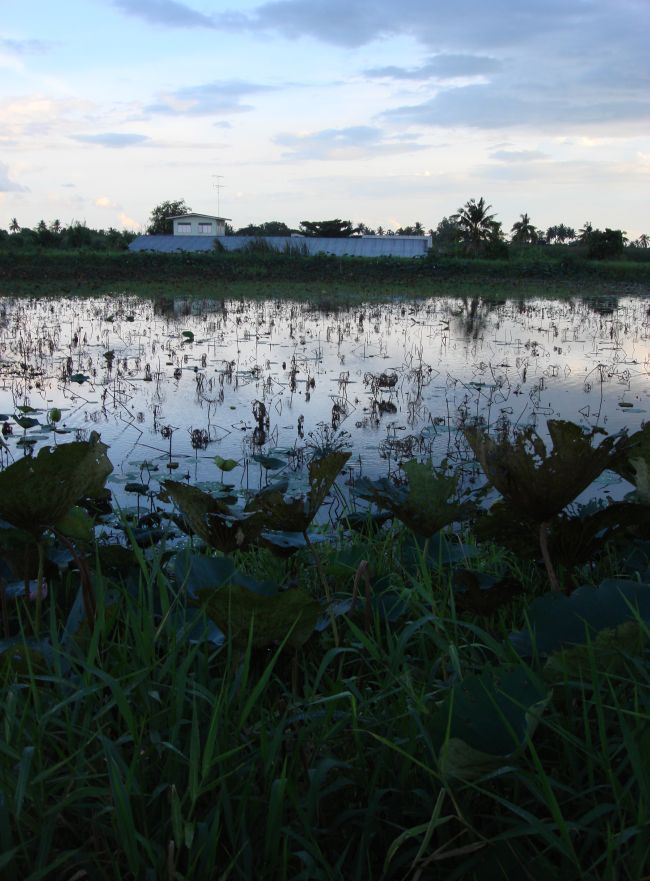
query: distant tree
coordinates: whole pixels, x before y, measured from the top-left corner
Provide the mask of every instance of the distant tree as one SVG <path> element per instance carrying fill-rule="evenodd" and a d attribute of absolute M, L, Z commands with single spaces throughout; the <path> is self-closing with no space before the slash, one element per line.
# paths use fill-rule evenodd
<path fill-rule="evenodd" d="M 356 229 L 359 235 L 376 235 L 375 230 L 363 223 L 359 223 Z"/>
<path fill-rule="evenodd" d="M 382 225 L 377 228 L 376 234 L 379 236 L 381 236 L 385 235 L 385 231 Z"/>
<path fill-rule="evenodd" d="M 151 212 L 149 224 L 146 231 L 150 235 L 159 235 L 172 234 L 173 230 L 173 222 L 168 218 L 191 213 L 191 208 L 182 200 L 165 201 L 156 206 Z"/>
<path fill-rule="evenodd" d="M 438 250 L 443 253 L 451 251 L 460 246 L 463 240 L 463 234 L 458 222 L 450 217 L 444 217 L 438 224 L 435 230 L 431 230 L 432 239 Z"/>
<path fill-rule="evenodd" d="M 414 225 L 403 227 L 398 228 L 396 232 L 398 236 L 399 235 L 420 236 L 425 236 L 425 231 L 424 227 L 420 222 L 416 222 Z"/>
<path fill-rule="evenodd" d="M 315 237 L 348 237 L 359 231 L 358 228 L 353 226 L 351 221 L 347 220 L 333 219 L 334 220 L 312 221 L 302 221 L 300 224 L 300 232 L 306 236 Z"/>
<path fill-rule="evenodd" d="M 451 216 L 451 220 L 455 222 L 460 230 L 463 242 L 468 252 L 477 255 L 486 242 L 501 240 L 501 224 L 494 219 L 496 215 L 488 213 L 493 206 L 487 204 L 482 196 L 478 201 L 471 199 L 460 208 L 456 214 Z"/>
<path fill-rule="evenodd" d="M 291 236 L 292 230 L 284 222 L 276 221 L 270 221 L 259 224 L 250 224 L 237 230 L 237 235 L 258 236 L 280 237 Z"/>
<path fill-rule="evenodd" d="M 621 230 L 614 230 L 607 228 L 603 231 L 592 228 L 587 241 L 588 248 L 587 253 L 588 258 L 598 260 L 620 256 L 624 251 L 625 233 Z"/>
<path fill-rule="evenodd" d="M 519 215 L 521 219 L 513 224 L 511 231 L 511 242 L 519 244 L 533 244 L 537 242 L 539 237 L 537 229 L 530 223 L 530 219 L 527 213 Z"/>
<path fill-rule="evenodd" d="M 646 249 L 650 247 L 650 237 L 646 234 L 641 234 L 637 240 L 633 243 L 634 247 L 643 248 L 641 249 Z"/>
<path fill-rule="evenodd" d="M 574 228 L 562 224 L 558 224 L 547 228 L 545 235 L 545 239 L 547 243 L 558 243 L 563 244 L 576 238 L 576 234 Z"/>
<path fill-rule="evenodd" d="M 14 234 L 20 232 L 21 227 L 18 223 L 17 219 L 14 217 L 11 221 L 9 227 L 9 231 Z"/>
<path fill-rule="evenodd" d="M 62 227 L 61 223 L 59 219 L 56 219 L 50 223 L 49 229 L 53 234 L 57 235 L 61 233 Z"/>
<path fill-rule="evenodd" d="M 76 249 L 87 247 L 91 247 L 94 239 L 96 235 L 88 227 L 85 221 L 72 221 L 65 231 L 64 238 L 64 243 L 65 247 Z"/>

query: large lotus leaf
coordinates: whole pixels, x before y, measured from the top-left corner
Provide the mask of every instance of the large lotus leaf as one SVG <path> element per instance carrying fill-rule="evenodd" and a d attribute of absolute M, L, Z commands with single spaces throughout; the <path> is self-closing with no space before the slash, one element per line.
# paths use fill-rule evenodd
<path fill-rule="evenodd" d="M 649 637 L 648 628 L 636 621 L 629 621 L 614 627 L 599 631 L 589 644 L 571 646 L 561 649 L 550 656 L 544 666 L 544 679 L 550 683 L 561 683 L 567 680 L 586 679 L 591 682 L 593 677 L 593 668 L 612 674 L 622 674 L 625 670 L 627 657 L 641 655 L 646 649 Z"/>
<path fill-rule="evenodd" d="M 479 674 L 467 676 L 462 681 L 451 687 L 432 715 L 432 721 L 439 745 L 439 759 L 441 772 L 446 775 L 466 779 L 475 778 L 513 759 L 533 733 L 542 712 L 550 696 L 544 683 L 522 665 L 512 669 L 487 668 Z"/>
<path fill-rule="evenodd" d="M 601 630 L 612 628 L 636 619 L 637 614 L 645 622 L 650 623 L 650 585 L 629 580 L 611 578 L 603 581 L 598 588 L 583 586 L 577 589 L 568 597 L 554 591 L 534 600 L 527 612 L 528 627 L 509 636 L 510 640 L 518 653 L 524 657 L 530 657 L 536 652 L 541 655 L 548 655 L 569 644 L 578 645 L 583 644 Z"/>
<path fill-rule="evenodd" d="M 233 560 L 227 557 L 214 557 L 196 553 L 189 548 L 185 548 L 174 556 L 174 573 L 179 584 L 184 585 L 190 594 L 196 595 L 199 590 L 214 589 L 231 582 L 236 570 L 236 566 Z"/>
<path fill-rule="evenodd" d="M 202 589 L 198 594 L 207 614 L 236 645 L 247 646 L 250 638 L 253 647 L 264 647 L 283 640 L 288 636 L 287 644 L 297 648 L 305 643 L 314 630 L 322 611 L 321 605 L 307 593 L 297 588 L 288 590 L 270 597 L 262 596 L 238 585 L 229 585 L 215 591 Z"/>
<path fill-rule="evenodd" d="M 512 441 L 496 441 L 477 427 L 465 428 L 464 433 L 489 481 L 508 502 L 516 516 L 537 523 L 547 522 L 563 510 L 607 468 L 613 468 L 627 439 L 624 435 L 606 437 L 598 446 L 591 445 L 595 434 L 603 432 L 599 428 L 586 433 L 579 425 L 568 421 L 549 420 L 547 426 L 553 445 L 552 453 L 548 452 L 541 438 L 532 428 L 522 432 Z"/>
<path fill-rule="evenodd" d="M 204 518 L 206 530 L 203 535 L 205 541 L 212 547 L 224 553 L 231 553 L 238 550 L 244 550 L 257 541 L 265 525 L 266 517 L 262 512 L 244 512 L 231 510 L 228 514 L 214 513 L 207 513 Z"/>
<path fill-rule="evenodd" d="M 428 464 L 412 460 L 401 465 L 408 478 L 408 487 L 399 486 L 384 478 L 374 481 L 363 479 L 356 482 L 355 493 L 361 497 L 389 511 L 415 533 L 424 537 L 430 537 L 444 527 L 467 516 L 471 509 L 469 503 L 458 500 L 458 475 L 448 475 L 441 469 L 437 469 Z"/>
<path fill-rule="evenodd" d="M 107 446 L 100 441 L 99 436 L 93 432 L 89 441 L 64 444 L 53 448 L 45 447 L 40 450 L 37 456 L 21 459 L 0 472 L 0 518 L 37 536 L 58 522 L 76 502 L 86 496 L 94 496 L 100 491 L 113 468 L 106 454 Z"/>
<path fill-rule="evenodd" d="M 194 532 L 207 543 L 210 544 L 210 530 L 205 520 L 207 514 L 228 513 L 229 509 L 224 502 L 190 485 L 166 479 L 162 484 L 164 490 L 184 516 L 190 528 Z"/>
<path fill-rule="evenodd" d="M 267 489 L 256 495 L 246 506 L 246 511 L 260 511 L 266 515 L 266 525 L 269 529 L 288 532 L 305 532 L 325 499 L 336 478 L 350 457 L 350 453 L 336 451 L 313 459 L 308 465 L 309 490 L 306 497 L 291 498 L 286 499 L 280 490 Z"/>
<path fill-rule="evenodd" d="M 645 529 L 650 531 L 650 512 L 641 505 L 624 502 L 610 504 L 579 506 L 573 515 L 565 512 L 549 521 L 548 545 L 550 555 L 556 565 L 570 568 L 592 560 L 606 549 L 607 542 L 624 535 L 632 528 L 636 531 L 645 524 Z M 487 513 L 483 513 L 473 525 L 473 532 L 478 542 L 492 541 L 505 547 L 523 559 L 537 560 L 540 556 L 538 524 L 517 515 L 506 500 L 502 499 L 493 504 Z"/>
<path fill-rule="evenodd" d="M 634 470 L 634 481 L 636 488 L 636 497 L 640 503 L 646 506 L 650 506 L 650 477 L 649 460 L 642 458 L 631 458 L 630 463 Z"/>
<path fill-rule="evenodd" d="M 635 483 L 635 477 L 636 469 L 632 463 L 634 459 L 643 459 L 650 467 L 650 422 L 640 430 L 628 436 L 621 445 L 617 457 L 610 467 L 631 483 Z"/>

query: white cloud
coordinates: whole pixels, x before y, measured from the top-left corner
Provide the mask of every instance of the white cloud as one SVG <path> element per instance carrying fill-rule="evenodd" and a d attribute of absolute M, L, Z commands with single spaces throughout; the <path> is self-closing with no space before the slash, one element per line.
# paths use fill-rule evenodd
<path fill-rule="evenodd" d="M 123 148 L 141 145 L 149 141 L 148 137 L 144 135 L 136 133 L 104 132 L 105 133 L 71 135 L 72 139 L 80 143 L 101 146 L 109 148 Z"/>
<path fill-rule="evenodd" d="M 220 80 L 181 88 L 175 91 L 159 94 L 155 103 L 149 105 L 144 109 L 151 113 L 190 115 L 230 114 L 243 112 L 253 109 L 250 105 L 242 103 L 242 99 L 255 94 L 272 91 L 272 87 L 239 80 Z"/>

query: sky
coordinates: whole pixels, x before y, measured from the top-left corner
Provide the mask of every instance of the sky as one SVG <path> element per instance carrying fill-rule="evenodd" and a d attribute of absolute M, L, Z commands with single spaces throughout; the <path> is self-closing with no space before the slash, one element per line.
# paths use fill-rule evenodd
<path fill-rule="evenodd" d="M 391 0 L 95 0 L 0 0 L 0 228 L 6 229 L 14 216 L 21 226 L 35 226 L 40 219 L 142 230 L 153 207 L 165 200 L 184 199 L 194 211 L 230 217 L 235 227 L 277 219 L 290 224 L 336 217 L 392 229 L 420 221 L 428 230 L 471 198 L 486 198 L 507 232 L 524 211 L 540 229 L 560 223 L 625 229 L 631 239 L 650 230 L 650 0 L 411 0 L 403 5 Z"/>

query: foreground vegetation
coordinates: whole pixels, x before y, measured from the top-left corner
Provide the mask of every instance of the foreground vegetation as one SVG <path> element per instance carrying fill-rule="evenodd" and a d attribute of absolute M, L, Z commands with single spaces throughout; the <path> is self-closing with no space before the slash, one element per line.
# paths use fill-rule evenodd
<path fill-rule="evenodd" d="M 562 257 L 546 254 L 514 253 L 511 259 L 497 260 L 431 256 L 425 259 L 378 259 L 256 252 L 202 253 L 122 253 L 49 251 L 0 254 L 0 284 L 5 294 L 48 295 L 78 293 L 105 293 L 128 290 L 137 293 L 159 293 L 164 281 L 165 293 L 222 297 L 245 296 L 291 296 L 303 299 L 336 298 L 341 294 L 346 302 L 405 293 L 423 296 L 447 295 L 514 296 L 547 296 L 564 297 L 594 293 L 647 293 L 650 288 L 650 261 L 590 261 L 569 250 Z"/>
<path fill-rule="evenodd" d="M 313 526 L 349 455 L 331 436 L 308 464 L 304 495 L 288 497 L 278 461 L 263 466 L 281 476 L 242 500 L 228 483 L 210 494 L 179 481 L 162 480 L 154 511 L 123 524 L 125 542 L 100 537 L 111 501 L 102 487 L 112 468 L 100 439 L 64 444 L 18 461 L 0 473 L 2 612 L 3 739 L 0 763 L 0 868 L 5 877 L 35 879 L 402 879 L 579 878 L 638 881 L 650 870 L 649 769 L 650 666 L 646 647 L 650 617 L 649 431 L 599 439 L 566 422 L 549 422 L 552 450 L 530 429 L 513 441 L 490 439 L 479 426 L 466 429 L 466 438 L 502 499 L 486 511 L 449 470 L 411 461 L 403 465 L 403 482 L 358 480 L 354 496 L 373 507 L 347 512 L 335 531 Z M 615 469 L 637 487 L 623 503 L 575 508 L 571 500 L 606 468 Z M 235 464 L 215 457 L 223 477 Z"/>

